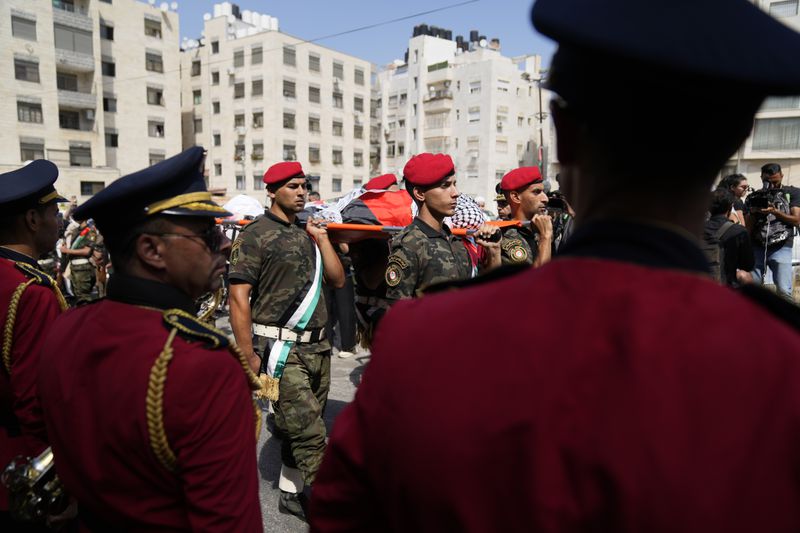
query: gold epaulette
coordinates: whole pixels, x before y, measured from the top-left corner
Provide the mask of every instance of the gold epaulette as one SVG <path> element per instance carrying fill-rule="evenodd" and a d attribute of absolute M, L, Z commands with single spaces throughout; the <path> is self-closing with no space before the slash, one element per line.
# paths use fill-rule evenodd
<path fill-rule="evenodd" d="M 9 302 L 6 319 L 3 330 L 2 357 L 3 364 L 7 372 L 11 372 L 11 354 L 15 321 L 20 301 L 25 290 L 32 285 L 36 284 L 49 288 L 54 291 L 61 311 L 66 310 L 68 306 L 64 298 L 55 281 L 46 273 L 24 262 L 15 262 L 16 268 L 22 272 L 29 280 L 21 283 L 15 290 Z"/>
<path fill-rule="evenodd" d="M 250 387 L 254 391 L 261 388 L 260 382 L 249 366 L 241 350 L 220 330 L 179 309 L 170 309 L 163 312 L 163 320 L 170 328 L 170 333 L 164 346 L 151 369 L 146 396 L 146 416 L 151 448 L 158 459 L 167 470 L 173 472 L 177 471 L 177 458 L 167 439 L 164 423 L 163 404 L 164 385 L 166 381 L 168 366 L 174 355 L 172 344 L 176 335 L 180 333 L 189 340 L 204 341 L 209 349 L 227 348 L 230 354 L 234 355 L 242 367 Z M 254 401 L 256 429 L 256 440 L 259 436 L 261 425 L 261 410 Z"/>

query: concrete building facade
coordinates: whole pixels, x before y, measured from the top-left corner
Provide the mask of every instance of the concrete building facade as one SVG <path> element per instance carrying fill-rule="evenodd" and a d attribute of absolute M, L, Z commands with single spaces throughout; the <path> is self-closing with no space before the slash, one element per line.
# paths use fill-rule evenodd
<path fill-rule="evenodd" d="M 784 183 L 800 187 L 800 95 L 768 98 L 756 116 L 752 133 L 744 144 L 721 172 L 722 176 L 736 172 L 746 175 L 750 183 L 757 189 L 760 185 L 760 167 L 767 163 L 777 163 L 781 165 L 785 176 Z M 800 12 L 798 0 L 753 0 L 756 5 L 796 31 L 800 31 Z M 781 76 L 781 72 L 775 72 L 775 76 Z"/>
<path fill-rule="evenodd" d="M 202 39 L 185 47 L 181 55 L 182 81 L 183 146 L 202 145 L 209 151 L 206 161 L 209 187 L 228 197 L 246 193 L 263 201 L 263 172 L 278 161 L 298 160 L 324 199 L 340 196 L 369 179 L 370 85 L 372 68 L 370 62 L 279 32 L 277 19 L 250 11 L 240 11 L 236 5 L 225 2 L 214 6 L 214 13 L 206 16 Z"/>
<path fill-rule="evenodd" d="M 546 161 L 551 130 L 547 114 L 540 111 L 547 104 L 548 96 L 538 85 L 542 75 L 541 58 L 535 55 L 513 58 L 502 56 L 498 40 L 487 41 L 473 30 L 469 42 L 457 37 L 454 42 L 450 31 L 419 26 L 410 40 L 405 61 L 398 61 L 378 74 L 373 96 L 377 120 L 372 136 L 372 174 L 392 172 L 401 177 L 403 166 L 411 156 L 423 152 L 449 153 L 454 159 L 460 191 L 470 195 L 493 199 L 495 185 L 507 171 L 517 167 L 538 165 L 541 156 Z"/>
<path fill-rule="evenodd" d="M 59 190 L 81 202 L 121 175 L 136 171 L 179 151 L 181 146 L 179 59 L 179 21 L 176 13 L 133 0 L 6 0 L 0 4 L 0 71 L 5 73 L 0 80 L 0 172 L 17 168 L 28 159 L 47 158 L 60 167 Z"/>

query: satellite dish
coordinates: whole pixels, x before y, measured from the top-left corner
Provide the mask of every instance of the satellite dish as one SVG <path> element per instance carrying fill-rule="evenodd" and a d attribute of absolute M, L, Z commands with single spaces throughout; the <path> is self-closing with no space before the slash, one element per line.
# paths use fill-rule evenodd
<path fill-rule="evenodd" d="M 171 1 L 170 7 L 173 11 L 177 11 L 179 6 L 178 3 L 178 2 L 173 1 L 172 3 Z"/>
<path fill-rule="evenodd" d="M 479 42 L 479 46 L 483 48 L 485 48 L 487 44 L 487 43 L 486 39 L 481 39 Z"/>
<path fill-rule="evenodd" d="M 203 16 L 203 20 L 206 21 L 210 20 L 212 18 L 210 13 L 205 13 Z"/>

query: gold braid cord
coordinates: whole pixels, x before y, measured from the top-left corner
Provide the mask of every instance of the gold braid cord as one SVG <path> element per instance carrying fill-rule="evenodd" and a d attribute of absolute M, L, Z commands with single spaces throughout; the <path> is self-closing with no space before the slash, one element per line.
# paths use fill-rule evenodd
<path fill-rule="evenodd" d="M 2 356 L 3 363 L 6 370 L 10 375 L 11 367 L 11 354 L 13 339 L 14 326 L 19 305 L 22 295 L 27 288 L 36 282 L 34 278 L 20 284 L 14 292 L 9 303 L 6 320 L 3 333 Z"/>
<path fill-rule="evenodd" d="M 173 473 L 176 469 L 176 457 L 169 445 L 165 432 L 163 410 L 163 397 L 168 365 L 174 354 L 172 343 L 178 330 L 173 328 L 170 333 L 165 345 L 151 369 L 146 396 L 146 409 L 147 423 L 151 447 L 156 456 L 165 468 Z"/>
<path fill-rule="evenodd" d="M 21 298 L 26 289 L 37 282 L 36 278 L 32 278 L 20 284 L 14 292 L 10 300 L 3 332 L 2 355 L 3 364 L 7 372 L 11 372 L 11 353 L 13 341 L 13 335 L 16 316 Z M 45 274 L 44 274 L 50 282 L 61 311 L 65 311 L 68 307 L 66 300 L 53 279 Z"/>

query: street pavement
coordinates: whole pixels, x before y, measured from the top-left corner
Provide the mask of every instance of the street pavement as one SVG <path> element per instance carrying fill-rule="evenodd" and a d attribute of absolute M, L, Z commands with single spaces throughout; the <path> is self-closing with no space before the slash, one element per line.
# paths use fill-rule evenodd
<path fill-rule="evenodd" d="M 273 436 L 267 424 L 267 413 L 265 409 L 262 413 L 262 429 L 257 448 L 257 454 L 259 473 L 259 497 L 261 503 L 264 531 L 268 533 L 289 533 L 304 532 L 308 530 L 307 524 L 292 516 L 278 513 L 278 479 L 281 465 L 280 454 L 280 441 Z M 356 388 L 369 357 L 369 352 L 360 350 L 352 357 L 345 359 L 333 355 L 331 363 L 331 386 L 324 418 L 329 433 L 337 415 L 353 399 Z M 227 317 L 223 317 L 217 320 L 217 327 L 229 334 L 231 333 Z"/>

